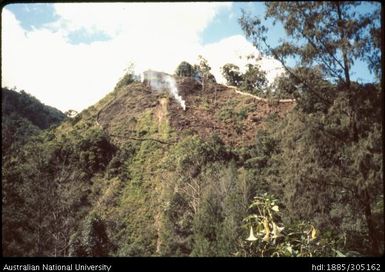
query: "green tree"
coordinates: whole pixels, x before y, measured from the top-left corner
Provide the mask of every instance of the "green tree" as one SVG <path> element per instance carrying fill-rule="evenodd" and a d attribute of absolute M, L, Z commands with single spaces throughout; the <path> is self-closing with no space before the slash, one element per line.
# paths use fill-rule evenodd
<path fill-rule="evenodd" d="M 35 139 L 34 144 L 28 144 L 19 150 L 20 153 L 3 166 L 4 173 L 2 177 L 3 190 L 3 219 L 5 223 L 3 226 L 3 245 L 4 255 L 10 256 L 14 255 L 29 256 L 52 256 L 53 241 L 51 233 L 52 213 L 55 206 L 55 199 L 53 196 L 55 189 L 55 184 L 51 184 L 52 176 L 52 170 L 49 165 L 50 148 L 40 143 Z"/>
<path fill-rule="evenodd" d="M 221 67 L 222 73 L 222 74 L 226 80 L 228 85 L 235 86 L 239 86 L 242 82 L 243 79 L 241 74 L 239 70 L 239 67 L 233 64 L 228 63 Z"/>
<path fill-rule="evenodd" d="M 210 72 L 211 68 L 208 63 L 208 62 L 203 56 L 199 55 L 198 57 L 199 63 L 199 70 L 201 74 L 202 86 L 202 91 L 205 91 L 207 83 L 209 82 L 210 77 L 211 73 Z"/>
<path fill-rule="evenodd" d="M 222 199 L 223 219 L 218 230 L 217 239 L 217 254 L 220 256 L 234 256 L 237 250 L 237 243 L 244 233 L 242 226 L 242 219 L 246 216 L 248 203 L 243 194 L 248 194 L 249 190 L 243 187 L 243 182 L 238 176 L 235 161 L 231 161 L 227 168 L 223 170 L 222 176 L 219 180 L 219 184 L 216 188 L 220 193 Z"/>
<path fill-rule="evenodd" d="M 266 76 L 266 72 L 262 70 L 261 71 L 260 65 L 256 64 L 247 64 L 247 68 L 246 72 L 242 75 L 243 79 L 242 83 L 240 86 L 241 89 L 245 91 L 250 93 L 257 94 L 264 93 L 266 90 L 268 82 Z"/>
<path fill-rule="evenodd" d="M 74 234 L 71 238 L 70 256 L 80 256 L 103 257 L 108 256 L 113 252 L 114 247 L 109 238 L 107 234 L 106 225 L 104 221 L 95 213 L 91 213 L 87 217 L 83 223 L 82 227 L 78 233 Z"/>
<path fill-rule="evenodd" d="M 308 113 L 320 111 L 326 112 L 334 99 L 336 94 L 335 89 L 331 83 L 324 78 L 322 73 L 318 67 L 312 68 L 302 67 L 292 68 L 293 72 L 301 78 L 309 78 L 317 86 L 310 92 L 305 90 L 301 81 L 292 74 L 285 73 L 275 79 L 274 84 L 275 87 L 274 96 L 281 96 L 284 98 L 295 98 L 298 106 L 303 112 Z"/>
<path fill-rule="evenodd" d="M 189 77 L 193 76 L 194 72 L 193 70 L 193 66 L 189 63 L 185 61 L 182 61 L 178 66 L 175 73 L 177 76 L 184 77 Z"/>
<path fill-rule="evenodd" d="M 101 256 L 108 256 L 112 248 L 113 248 L 106 231 L 106 226 L 104 222 L 101 218 L 96 215 L 90 215 L 88 219 L 86 220 L 85 225 L 83 232 L 83 243 L 86 252 L 88 256 L 98 257 Z"/>
<path fill-rule="evenodd" d="M 128 85 L 136 81 L 138 81 L 138 76 L 135 75 L 134 66 L 133 62 L 132 64 L 131 62 L 125 70 L 123 75 L 116 85 L 115 88 L 120 88 L 124 86 Z"/>
<path fill-rule="evenodd" d="M 194 217 L 193 228 L 194 235 L 193 236 L 194 243 L 193 244 L 192 256 L 218 256 L 217 244 L 219 237 L 218 237 L 220 230 L 221 222 L 223 219 L 221 203 L 220 196 L 214 191 L 213 184 L 207 187 L 197 211 Z"/>
<path fill-rule="evenodd" d="M 249 207 L 252 214 L 248 216 L 243 220 L 249 232 L 249 236 L 242 239 L 243 240 L 238 255 L 245 256 L 265 256 L 269 257 L 280 256 L 302 257 L 323 256 L 334 256 L 341 253 L 337 249 L 341 245 L 340 241 L 333 240 L 316 228 L 310 222 L 300 221 L 293 221 L 292 223 L 284 224 L 281 219 L 281 214 L 286 211 L 281 211 L 282 207 L 280 201 L 267 193 L 255 196 L 253 201 Z"/>
<path fill-rule="evenodd" d="M 2 88 L 2 150 L 3 156 L 12 152 L 12 149 L 19 147 L 27 142 L 33 135 L 37 135 L 42 130 L 47 129 L 52 126 L 56 126 L 66 118 L 65 114 L 54 108 L 44 105 L 34 97 L 23 91 L 18 92 L 7 88 Z"/>
<path fill-rule="evenodd" d="M 358 2 L 269 2 L 265 4 L 267 9 L 265 19 L 271 19 L 274 23 L 281 22 L 287 34 L 287 38 L 274 48 L 267 43 L 268 26 L 258 18 L 254 18 L 244 12 L 240 20 L 241 26 L 245 33 L 262 52 L 275 58 L 280 61 L 288 73 L 292 74 L 302 81 L 309 90 L 315 87 L 308 82 L 309 78 L 303 78 L 292 70 L 287 63 L 289 58 L 297 59 L 300 66 L 309 67 L 318 64 L 325 76 L 330 79 L 340 81 L 349 86 L 351 82 L 351 68 L 356 60 L 366 61 L 372 71 L 379 66 L 379 53 L 378 32 L 380 28 L 380 8 L 379 3 L 370 3 L 375 10 L 365 14 L 358 12 L 362 3 Z"/>
<path fill-rule="evenodd" d="M 383 194 L 373 189 L 382 187 L 379 182 L 382 176 L 377 175 L 382 159 L 377 156 L 382 148 L 376 144 L 379 137 L 377 126 L 381 123 L 378 110 L 369 110 L 368 106 L 375 109 L 381 92 L 375 85 L 362 86 L 351 81 L 352 65 L 357 61 L 365 61 L 371 71 L 378 72 L 380 56 L 378 37 L 380 22 L 380 7 L 378 3 L 364 3 L 371 6 L 370 12 L 364 13 L 359 10 L 363 4 L 359 2 L 274 2 L 266 3 L 267 10 L 265 20 L 282 23 L 287 35 L 277 46 L 273 47 L 267 42 L 268 27 L 259 19 L 243 13 L 240 22 L 245 33 L 261 51 L 278 59 L 286 70 L 289 79 L 285 87 L 297 97 L 299 109 L 287 121 L 286 126 L 280 127 L 280 135 L 287 131 L 281 143 L 282 152 L 274 156 L 279 163 L 278 170 L 282 178 L 274 179 L 285 195 L 285 200 L 288 204 L 289 214 L 305 218 L 315 218 L 319 225 L 328 224 L 334 230 L 343 229 L 343 233 L 348 236 L 347 248 L 354 249 L 364 248 L 354 238 L 360 235 L 352 229 L 360 229 L 370 247 L 362 250 L 363 254 L 379 255 L 383 250 L 383 243 L 378 244 L 380 234 L 374 225 L 383 226 L 383 221 L 375 221 L 377 209 L 383 209 Z M 289 59 L 296 61 L 296 66 L 291 67 L 287 64 Z M 350 207 L 350 212 L 343 207 Z M 368 127 L 369 122 L 374 125 Z"/>
<path fill-rule="evenodd" d="M 315 113 L 304 114 L 300 111 L 294 111 L 270 133 L 277 143 L 280 149 L 263 163 L 275 167 L 269 167 L 266 177 L 269 182 L 270 190 L 282 197 L 288 211 L 286 219 L 310 220 L 319 227 L 327 229 L 338 239 L 346 235 L 346 251 L 359 251 L 366 255 L 379 255 L 383 250 L 383 244 L 379 238 L 383 232 L 383 219 L 379 218 L 379 213 L 383 212 L 383 192 L 377 188 L 382 188 L 382 159 L 380 155 L 382 151 L 379 129 L 381 122 L 380 108 L 376 101 L 381 93 L 373 87 L 367 86 L 355 91 L 356 96 L 354 100 L 358 104 L 354 105 L 359 114 L 359 118 L 356 122 L 357 134 L 351 129 L 351 122 L 349 98 L 347 92 L 340 92 L 332 107 L 325 112 L 321 109 Z M 256 157 L 256 161 L 263 162 Z"/>

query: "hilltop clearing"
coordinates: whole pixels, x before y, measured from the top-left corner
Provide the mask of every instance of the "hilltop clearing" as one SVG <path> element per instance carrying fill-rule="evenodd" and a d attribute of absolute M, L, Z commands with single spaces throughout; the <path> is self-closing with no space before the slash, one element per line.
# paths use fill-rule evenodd
<path fill-rule="evenodd" d="M 295 106 L 295 102 L 283 103 L 257 99 L 237 93 L 234 89 L 220 84 L 210 83 L 209 87 L 203 92 L 200 84 L 191 78 L 182 78 L 177 81 L 178 90 L 188 106 L 184 111 L 173 97 L 161 92 L 154 91 L 150 87 L 137 83 L 126 87 L 103 108 L 99 111 L 97 121 L 113 138 L 122 140 L 126 137 L 137 137 L 146 133 L 135 125 L 145 111 L 158 123 L 158 132 L 161 133 L 161 123 L 167 123 L 177 140 L 180 132 L 198 134 L 203 140 L 216 133 L 225 144 L 233 146 L 246 146 L 252 144 L 258 129 L 264 127 L 264 121 L 275 115 L 282 117 Z M 157 135 L 162 139 L 165 135 Z"/>

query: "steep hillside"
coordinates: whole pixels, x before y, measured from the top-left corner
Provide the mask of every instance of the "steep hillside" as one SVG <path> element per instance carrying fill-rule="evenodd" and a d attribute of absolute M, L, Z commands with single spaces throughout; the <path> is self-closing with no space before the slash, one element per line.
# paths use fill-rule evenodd
<path fill-rule="evenodd" d="M 69 232 L 75 240 L 82 235 L 81 229 L 88 219 L 81 220 L 84 216 L 96 213 L 109 226 L 108 230 L 110 238 L 117 249 L 114 254 L 121 255 L 146 255 L 163 254 L 164 232 L 170 230 L 164 226 L 170 220 L 164 213 L 166 203 L 172 202 L 178 190 L 186 190 L 186 201 L 184 211 L 186 217 L 193 216 L 188 210 L 193 209 L 188 202 L 193 200 L 188 191 L 189 178 L 195 183 L 204 174 L 207 163 L 211 164 L 218 160 L 226 162 L 237 157 L 234 148 L 251 144 L 258 130 L 272 114 L 282 115 L 290 109 L 289 105 L 270 104 L 236 94 L 233 90 L 219 84 L 211 84 L 203 93 L 200 84 L 189 78 L 180 78 L 177 82 L 180 93 L 186 101 L 187 109 L 183 110 L 168 92 L 155 91 L 142 83 L 133 83 L 119 87 L 95 105 L 82 112 L 74 118 L 43 134 L 37 142 L 32 142 L 24 148 L 21 168 L 28 167 L 49 176 L 50 187 L 60 196 L 50 203 L 50 195 L 45 195 L 48 209 L 56 209 L 54 203 L 65 206 L 64 210 L 72 210 L 79 205 L 83 208 L 73 215 L 80 221 L 71 221 Z M 19 250 L 12 248 L 17 236 L 11 226 L 7 236 L 7 224 L 4 233 L 6 240 L 6 254 L 11 255 L 18 254 Z M 25 180 L 24 186 L 40 186 L 44 180 L 27 179 L 26 173 L 17 171 L 20 180 Z M 5 166 L 5 188 L 14 177 L 16 169 Z M 58 245 L 50 240 L 46 242 L 46 250 L 40 253 L 49 256 Z M 75 254 L 82 255 L 78 248 L 70 250 L 68 246 L 74 246 L 72 239 L 61 255 Z M 178 253 L 170 252 L 166 254 L 191 254 L 191 245 L 180 245 L 187 248 Z M 31 198 L 29 205 L 34 207 L 40 199 Z M 60 188 L 65 184 L 69 191 L 64 195 Z M 19 202 L 9 199 L 9 209 Z M 65 213 L 59 215 L 59 222 L 69 216 Z M 174 239 L 185 239 L 184 234 L 177 234 Z M 30 222 L 23 221 L 26 227 L 34 228 Z M 43 161 L 36 161 L 36 155 L 45 157 Z M 22 190 L 15 195 L 24 194 L 22 186 L 16 190 Z M 182 173 L 187 180 L 182 182 L 180 178 Z M 30 252 L 24 248 L 21 252 Z M 59 234 L 65 230 L 58 230 Z"/>
<path fill-rule="evenodd" d="M 178 131 L 186 129 L 198 134 L 203 139 L 207 139 L 214 134 L 218 134 L 222 141 L 226 144 L 233 146 L 246 146 L 254 143 L 257 131 L 264 126 L 264 122 L 275 115 L 282 117 L 294 107 L 295 103 L 285 103 L 261 101 L 249 96 L 243 96 L 235 92 L 233 88 L 229 88 L 225 86 L 211 83 L 203 93 L 199 85 L 192 90 L 190 86 L 197 84 L 191 79 L 187 78 L 179 81 L 179 88 L 183 97 L 186 99 L 187 111 L 181 112 L 177 104 L 173 103 L 170 106 L 170 118 L 171 126 Z"/>
<path fill-rule="evenodd" d="M 5 150 L 17 142 L 25 142 L 29 136 L 36 134 L 42 129 L 46 129 L 53 125 L 57 125 L 65 119 L 65 114 L 58 110 L 52 107 L 44 105 L 40 101 L 23 91 L 19 92 L 5 88 L 2 88 L 2 145 L 3 151 Z"/>
<path fill-rule="evenodd" d="M 233 146 L 245 146 L 253 144 L 258 129 L 264 126 L 264 121 L 275 115 L 282 117 L 294 107 L 295 103 L 285 103 L 261 101 L 249 96 L 242 96 L 231 88 L 222 85 L 211 83 L 204 92 L 200 84 L 191 78 L 181 78 L 176 82 L 181 95 L 186 102 L 187 107 L 184 111 L 173 97 L 164 92 L 160 93 L 138 83 L 126 87 L 103 108 L 99 110 L 97 120 L 101 127 L 116 141 L 122 141 L 150 133 L 160 140 L 171 136 L 171 141 L 178 141 L 185 133 L 198 134 L 202 140 L 206 140 L 215 133 L 225 144 Z M 149 118 L 158 123 L 158 127 L 154 127 L 152 131 L 145 131 L 141 128 L 135 126 L 140 118 Z"/>
<path fill-rule="evenodd" d="M 357 160 L 363 159 L 355 141 L 350 136 L 345 119 L 334 118 L 346 100 L 345 93 L 330 92 L 335 98 L 334 104 L 315 113 L 304 114 L 294 102 L 266 101 L 238 93 L 233 88 L 211 83 L 202 92 L 202 85 L 190 78 L 176 78 L 176 84 L 187 106 L 185 111 L 169 92 L 156 91 L 141 82 L 118 84 L 114 91 L 97 103 L 56 127 L 41 134 L 23 146 L 22 150 L 3 164 L 3 254 L 8 256 L 250 256 L 256 252 L 245 239 L 249 233 L 250 221 L 255 219 L 256 205 L 267 205 L 272 217 L 263 216 L 268 228 L 274 228 L 273 223 L 288 226 L 288 231 L 302 235 L 292 239 L 293 252 L 286 251 L 288 242 L 280 241 L 280 254 L 287 256 L 335 256 L 334 248 L 363 249 L 367 240 L 353 238 L 359 234 L 343 221 L 335 221 L 339 217 L 351 223 L 356 222 L 354 217 L 335 213 L 342 208 L 340 190 L 322 184 L 325 176 L 336 185 L 344 178 L 344 184 L 356 178 L 354 170 L 358 162 L 346 161 L 344 165 L 349 172 L 340 173 L 335 168 L 346 150 Z M 373 105 L 378 101 L 378 89 L 370 87 L 361 99 L 366 118 L 372 120 L 373 126 L 358 129 L 365 132 L 359 136 L 372 150 L 369 169 L 380 169 L 381 147 L 378 143 L 379 113 Z M 276 225 L 270 243 L 262 242 L 262 254 L 274 254 L 278 229 Z M 322 229 L 323 237 L 313 242 L 301 233 L 309 233 L 309 227 Z M 374 199 L 373 220 L 379 220 L 381 212 L 380 196 Z M 337 237 L 342 226 L 350 236 L 345 244 L 335 238 L 331 244 L 331 237 Z M 368 169 L 374 185 L 380 184 L 381 174 Z M 343 135 L 343 141 L 330 141 L 330 135 Z M 256 196 L 261 196 L 263 200 L 250 208 Z M 363 221 L 358 221 L 356 228 L 365 229 Z M 260 226 L 257 236 L 261 237 L 264 227 Z M 323 205 L 323 198 L 328 198 L 327 205 Z M 364 214 L 360 214 L 360 220 L 365 220 Z M 381 235 L 381 230 L 377 230 L 376 235 Z"/>

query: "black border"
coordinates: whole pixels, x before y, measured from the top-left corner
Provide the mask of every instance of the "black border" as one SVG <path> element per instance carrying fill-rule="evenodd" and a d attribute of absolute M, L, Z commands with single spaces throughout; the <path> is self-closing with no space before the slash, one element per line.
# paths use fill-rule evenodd
<path fill-rule="evenodd" d="M 332 269 L 332 264 L 345 264 L 345 267 L 351 266 L 350 271 L 384 271 L 384 256 L 378 257 L 347 257 L 343 258 L 321 257 L 312 257 L 308 258 L 296 257 L 263 258 L 223 257 L 215 257 L 217 258 L 206 257 L 99 257 L 3 257 L 3 251 L 1 256 L 1 271 L 9 271 L 4 269 L 5 264 L 10 265 L 24 265 L 29 264 L 42 266 L 44 264 L 69 264 L 106 265 L 111 266 L 110 272 L 121 271 L 149 271 L 153 268 L 160 272 L 163 269 L 181 271 L 195 270 L 200 268 L 220 270 L 222 267 L 227 271 L 231 271 L 251 268 L 252 271 L 291 271 L 295 272 L 306 271 L 349 271 L 346 269 Z M 86 1 L 68 1 L 64 0 L 56 1 L 46 1 L 20 0 L 12 1 L 8 0 L 0 1 L 0 10 L 8 4 L 47 3 L 93 3 L 102 2 L 106 3 L 127 2 L 173 2 L 173 1 L 105 1 L 100 0 Z M 384 49 L 384 4 L 380 1 L 372 1 L 381 3 L 381 19 L 382 27 L 381 31 L 382 35 L 381 48 L 382 82 L 382 89 L 384 92 L 384 69 L 385 63 L 383 55 Z M 382 91 L 382 111 L 384 116 L 384 105 L 385 103 L 384 94 Z M 174 2 L 206 2 L 208 1 L 179 1 Z M 383 152 L 385 149 L 385 141 L 383 141 Z M 385 118 L 383 118 L 383 128 L 385 124 Z M 15 270 L 18 271 L 33 271 L 31 270 Z M 367 269 L 367 264 L 373 269 Z M 361 269 L 363 264 L 366 269 Z M 84 271 L 93 271 L 91 270 L 81 270 Z"/>

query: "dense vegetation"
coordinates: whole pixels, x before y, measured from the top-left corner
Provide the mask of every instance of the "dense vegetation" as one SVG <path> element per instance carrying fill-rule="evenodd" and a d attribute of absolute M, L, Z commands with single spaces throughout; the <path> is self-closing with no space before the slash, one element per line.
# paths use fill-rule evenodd
<path fill-rule="evenodd" d="M 208 63 L 208 61 L 202 56 L 200 55 L 198 56 L 199 64 L 200 65 L 196 64 L 192 65 L 186 61 L 182 61 L 178 66 L 175 71 L 175 75 L 179 77 L 192 77 L 201 82 L 202 84 L 202 90 L 204 90 L 206 84 L 210 82 L 215 83 L 216 81 L 215 76 L 210 72 L 211 68 Z"/>
<path fill-rule="evenodd" d="M 349 79 L 349 64 L 357 55 L 375 62 L 378 51 L 372 50 L 370 55 L 349 52 L 345 42 L 328 41 L 335 46 L 336 58 L 342 58 L 341 64 L 344 69 L 328 70 L 328 61 L 306 44 L 295 50 L 286 42 L 286 52 L 295 53 L 301 61 L 295 68 L 286 67 L 288 73 L 277 83 L 276 96 L 296 97 L 296 107 L 283 117 L 270 113 L 258 130 L 253 144 L 242 144 L 242 132 L 236 145 L 225 143 L 219 129 L 207 137 L 202 137 L 191 127 L 175 128 L 170 120 L 179 116 L 172 109 L 173 98 L 164 93 L 155 93 L 126 74 L 113 91 L 98 103 L 56 127 L 36 134 L 3 157 L 2 174 L 3 196 L 3 255 L 8 256 L 345 256 L 380 255 L 384 253 L 382 107 L 383 93 L 379 83 L 360 84 Z M 285 23 L 285 12 L 290 11 L 298 20 L 310 18 L 306 12 L 317 8 L 321 14 L 330 14 L 329 23 L 333 24 L 333 13 L 348 16 L 352 4 L 337 6 L 333 3 L 320 2 L 296 3 L 267 3 L 268 15 Z M 201 104 L 192 106 L 202 111 L 209 111 L 217 105 L 207 98 L 214 92 L 216 100 L 221 86 L 208 80 L 210 68 L 202 57 L 200 65 L 204 82 L 188 91 L 201 94 Z M 257 31 L 260 24 L 250 17 L 244 16 L 240 22 L 247 35 L 256 42 L 263 40 L 264 31 Z M 217 115 L 227 121 L 239 122 L 248 116 L 249 110 L 226 115 L 218 108 Z M 191 65 L 182 62 L 176 73 L 182 77 L 191 76 Z M 296 33 L 302 27 L 290 21 L 286 27 L 289 33 Z M 268 47 L 283 61 L 285 56 L 284 51 Z M 318 39 L 305 29 L 310 41 L 314 42 Z M 314 67 L 313 62 L 326 61 L 323 65 Z M 322 32 L 323 25 L 310 28 Z M 236 67 L 228 66 L 228 71 L 236 71 Z M 346 35 L 334 35 L 343 40 Z M 326 52 L 329 58 L 333 58 L 332 52 Z"/>
<path fill-rule="evenodd" d="M 65 119 L 66 115 L 54 108 L 43 104 L 34 97 L 23 91 L 18 92 L 7 88 L 2 88 L 2 149 L 4 153 L 15 144 L 22 144 L 31 136 L 36 134 L 41 130 L 46 129 L 59 123 Z"/>
<path fill-rule="evenodd" d="M 255 95 L 262 96 L 268 96 L 271 94 L 269 90 L 270 90 L 266 76 L 266 71 L 263 71 L 258 63 L 259 58 L 254 58 L 256 57 L 252 55 L 247 57 L 249 60 L 253 60 L 252 63 L 248 63 L 246 66 L 247 70 L 243 73 L 240 72 L 240 68 L 235 65 L 230 63 L 226 64 L 221 68 L 223 76 L 226 80 L 228 85 L 233 86 L 237 86 L 241 90 Z M 272 93 L 275 97 L 277 94 Z"/>

